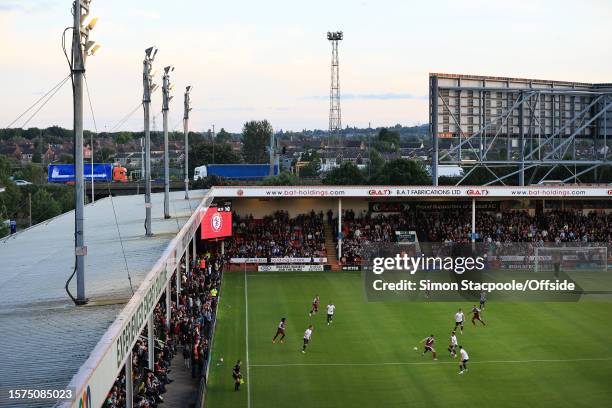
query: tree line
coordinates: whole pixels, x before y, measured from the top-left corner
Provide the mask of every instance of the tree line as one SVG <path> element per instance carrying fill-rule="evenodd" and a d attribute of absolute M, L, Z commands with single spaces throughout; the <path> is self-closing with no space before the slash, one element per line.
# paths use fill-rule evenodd
<path fill-rule="evenodd" d="M 45 184 L 46 175 L 42 167 L 30 164 L 13 173 L 9 160 L 4 156 L 0 155 L 0 184 L 5 190 L 0 196 L 0 238 L 9 234 L 9 226 L 3 221 L 10 220 L 16 220 L 19 228 L 27 227 L 30 223 L 33 225 L 74 209 L 75 201 L 74 187 L 61 184 Z M 15 185 L 10 178 L 11 176 L 17 179 L 24 179 L 36 184 L 21 186 Z"/>

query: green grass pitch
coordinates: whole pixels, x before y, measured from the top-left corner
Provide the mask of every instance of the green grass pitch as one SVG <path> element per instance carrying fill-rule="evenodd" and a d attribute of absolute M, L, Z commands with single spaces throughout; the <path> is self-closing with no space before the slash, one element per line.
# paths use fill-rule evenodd
<path fill-rule="evenodd" d="M 612 407 L 612 302 L 548 303 L 489 303 L 483 314 L 487 327 L 473 327 L 468 319 L 464 334 L 457 336 L 470 355 L 469 372 L 458 376 L 458 361 L 450 357 L 446 350 L 455 312 L 458 307 L 469 309 L 472 304 L 404 302 L 367 303 L 364 299 L 361 276 L 357 273 L 250 273 L 245 277 L 245 273 L 225 273 L 206 402 L 206 408 L 252 407 L 257 408 L 282 407 L 487 407 Z M 435 335 L 439 361 L 432 361 L 431 353 L 423 357 L 419 341 L 431 333 Z M 234 392 L 231 371 L 236 359 L 242 359 L 245 383 L 239 392 Z M 280 317 L 288 318 L 286 344 L 271 344 Z M 303 333 L 309 324 L 314 324 L 314 333 L 306 354 L 300 353 Z M 337 307 L 333 324 L 329 328 L 325 323 L 325 306 L 331 299 Z M 315 293 L 322 297 L 319 314 L 309 319 L 308 312 Z"/>

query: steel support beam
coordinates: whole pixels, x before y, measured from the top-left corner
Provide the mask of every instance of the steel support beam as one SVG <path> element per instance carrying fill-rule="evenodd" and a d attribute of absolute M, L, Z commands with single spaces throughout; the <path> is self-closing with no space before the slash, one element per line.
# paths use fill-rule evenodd
<path fill-rule="evenodd" d="M 126 392 L 126 408 L 133 408 L 133 377 L 132 358 L 132 354 L 131 349 L 128 353 L 124 369 L 125 376 Z"/>
<path fill-rule="evenodd" d="M 148 343 L 148 366 L 149 370 L 154 371 L 154 344 L 155 346 L 154 339 L 154 324 L 153 313 L 151 313 L 148 318 L 147 328 L 148 330 L 148 337 L 147 335 Z"/>
<path fill-rule="evenodd" d="M 342 239 L 343 241 L 342 232 L 342 200 L 340 197 L 338 200 L 338 236 L 337 234 L 338 240 L 338 260 L 342 260 Z"/>
<path fill-rule="evenodd" d="M 521 103 L 519 106 L 518 124 L 519 132 L 519 170 L 520 168 L 519 177 L 519 185 L 524 187 L 525 183 L 524 177 L 525 175 L 525 150 L 524 127 L 524 96 L 523 92 L 520 92 L 520 97 Z"/>
<path fill-rule="evenodd" d="M 170 330 L 171 310 L 171 280 L 169 280 L 166 286 L 166 294 L 165 298 L 166 302 L 166 329 Z M 176 268 L 178 273 L 179 268 Z"/>
<path fill-rule="evenodd" d="M 432 161 L 431 165 L 432 179 L 432 185 L 437 187 L 438 183 L 439 148 L 438 143 L 438 78 L 434 76 L 430 78 L 430 129 L 430 134 L 432 138 Z"/>

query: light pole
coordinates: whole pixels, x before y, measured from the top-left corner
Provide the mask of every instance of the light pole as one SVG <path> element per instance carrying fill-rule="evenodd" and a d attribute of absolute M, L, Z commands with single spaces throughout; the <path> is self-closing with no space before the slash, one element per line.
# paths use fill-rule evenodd
<path fill-rule="evenodd" d="M 164 218 L 166 219 L 170 218 L 169 205 L 169 152 L 168 129 L 168 117 L 169 103 L 172 98 L 170 95 L 170 91 L 173 87 L 170 83 L 170 74 L 175 68 L 171 66 L 165 66 L 164 71 L 162 89 L 163 94 L 162 103 L 163 124 L 164 140 Z"/>
<path fill-rule="evenodd" d="M 189 118 L 189 113 L 192 109 L 190 105 L 190 96 L 191 86 L 187 86 L 185 91 L 184 98 L 184 116 L 183 120 L 184 130 L 184 149 L 185 153 L 184 164 L 185 169 L 184 171 L 185 177 L 184 181 L 185 185 L 185 199 L 188 200 L 189 198 L 189 180 L 188 155 L 189 151 L 188 146 L 188 138 L 189 128 L 188 124 Z"/>
<path fill-rule="evenodd" d="M 216 137 L 215 132 L 215 124 L 213 124 L 212 127 L 212 145 L 213 149 L 212 156 L 212 162 L 214 165 L 215 161 L 215 141 Z"/>
<path fill-rule="evenodd" d="M 331 76 L 330 95 L 329 126 L 329 136 L 330 140 L 329 145 L 335 139 L 337 151 L 337 157 L 342 163 L 343 157 L 343 153 L 342 149 L 343 145 L 343 141 L 341 117 L 340 96 L 339 69 L 338 43 L 343 40 L 343 31 L 337 31 L 335 32 L 327 32 L 327 39 L 331 42 L 332 46 Z"/>
<path fill-rule="evenodd" d="M 75 179 L 75 259 L 77 282 L 77 297 L 75 301 L 76 305 L 83 305 L 87 303 L 87 299 L 85 295 L 85 257 L 87 253 L 84 236 L 84 199 L 85 193 L 83 147 L 83 83 L 85 72 L 85 61 L 87 56 L 92 55 L 101 47 L 89 39 L 89 34 L 96 24 L 97 18 L 90 18 L 90 6 L 91 0 L 76 0 L 73 4 L 73 27 L 71 76 L 73 85 L 74 141 Z"/>
<path fill-rule="evenodd" d="M 151 221 L 151 175 L 150 152 L 150 111 L 151 95 L 157 87 L 153 82 L 153 76 L 154 74 L 152 66 L 155 57 L 158 51 L 157 47 L 151 47 L 145 50 L 145 58 L 143 62 L 143 86 L 144 90 L 143 95 L 144 124 L 145 142 L 145 208 L 146 212 L 145 227 L 145 232 L 146 236 L 152 236 Z"/>
<path fill-rule="evenodd" d="M 94 179 L 94 156 L 93 135 L 93 131 L 90 136 L 90 142 L 91 146 L 90 150 L 91 160 L 91 203 L 94 203 L 95 201 Z"/>
<path fill-rule="evenodd" d="M 271 132 L 269 142 L 269 176 L 274 176 L 275 148 L 275 143 L 274 132 Z"/>

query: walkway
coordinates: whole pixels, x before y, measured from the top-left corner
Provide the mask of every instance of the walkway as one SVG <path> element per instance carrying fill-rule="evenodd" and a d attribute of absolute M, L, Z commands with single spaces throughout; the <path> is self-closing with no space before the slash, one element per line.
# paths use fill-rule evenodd
<path fill-rule="evenodd" d="M 336 244 L 334 241 L 334 235 L 335 233 L 333 227 L 326 223 L 324 227 L 325 231 L 325 242 L 326 252 L 328 260 L 328 264 L 331 264 L 332 271 L 336 271 L 340 270 L 340 268 L 337 257 L 337 253 Z"/>
<path fill-rule="evenodd" d="M 199 383 L 199 378 L 191 379 L 191 369 L 187 369 L 184 364 L 184 360 L 182 355 L 182 351 L 179 350 L 173 359 L 171 365 L 172 372 L 168 376 L 174 381 L 166 386 L 167 392 L 163 395 L 164 403 L 160 405 L 160 408 L 167 407 L 173 407 L 188 408 L 195 407 Z"/>

